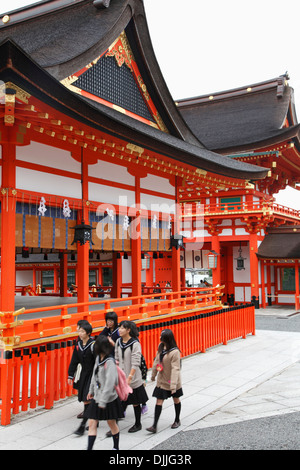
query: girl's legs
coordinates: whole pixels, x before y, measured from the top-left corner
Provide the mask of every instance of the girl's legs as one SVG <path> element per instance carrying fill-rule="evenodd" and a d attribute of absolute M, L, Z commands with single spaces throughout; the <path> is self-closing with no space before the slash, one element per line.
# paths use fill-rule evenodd
<path fill-rule="evenodd" d="M 108 420 L 107 422 L 110 428 L 112 434 L 113 442 L 113 450 L 119 450 L 119 428 L 116 420 Z"/>
<path fill-rule="evenodd" d="M 157 424 L 162 410 L 163 400 L 161 399 L 157 399 L 155 408 L 154 417 L 154 421 L 153 425 L 149 428 L 145 429 L 148 431 L 154 433 L 156 433 L 157 429 Z"/>
<path fill-rule="evenodd" d="M 130 432 L 130 433 L 138 431 L 142 429 L 141 422 L 141 408 L 140 404 L 136 405 L 133 405 L 134 412 L 135 416 L 135 424 L 127 431 Z"/>
<path fill-rule="evenodd" d="M 77 430 L 73 433 L 79 436 L 82 436 L 84 434 L 85 428 L 86 423 L 88 419 L 86 417 L 85 419 L 85 414 L 90 403 L 91 402 L 84 402 L 84 407 L 83 418 L 81 423 Z"/>
<path fill-rule="evenodd" d="M 175 410 L 175 420 L 171 428 L 174 429 L 180 426 L 180 417 L 181 407 L 181 403 L 179 398 L 173 397 L 173 399 Z"/>
<path fill-rule="evenodd" d="M 88 440 L 88 445 L 87 450 L 92 450 L 97 434 L 97 430 L 98 420 L 90 419 L 89 421 Z"/>

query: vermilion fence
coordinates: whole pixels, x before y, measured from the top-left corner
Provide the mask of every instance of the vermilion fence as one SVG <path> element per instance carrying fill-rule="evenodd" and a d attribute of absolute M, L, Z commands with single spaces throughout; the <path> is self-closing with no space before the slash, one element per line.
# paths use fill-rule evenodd
<path fill-rule="evenodd" d="M 1 425 L 8 425 L 11 420 L 11 415 L 41 406 L 49 409 L 53 406 L 54 402 L 72 395 L 74 391 L 67 383 L 67 372 L 77 335 L 75 330 L 68 334 L 36 340 L 30 339 L 11 349 L 0 349 L 0 395 Z M 209 348 L 221 343 L 226 344 L 229 340 L 241 337 L 245 338 L 247 334 L 255 334 L 255 319 L 254 308 L 252 304 L 221 309 L 219 304 L 204 307 L 198 303 L 196 298 L 198 294 L 193 293 L 193 300 L 185 301 L 185 309 L 176 304 L 185 299 L 180 292 L 180 298 L 161 300 L 152 303 L 152 314 L 144 312 L 144 319 L 140 313 L 132 313 L 130 308 L 126 310 L 127 315 L 119 315 L 119 322 L 129 317 L 137 323 L 140 333 L 140 341 L 149 369 L 155 356 L 161 332 L 164 328 L 172 328 L 183 357 L 199 352 L 204 352 Z M 103 328 L 106 309 L 101 312 L 102 326 L 96 325 L 101 320 L 95 316 L 95 324 L 88 311 L 82 314 L 76 313 L 74 320 L 87 316 L 93 327 L 93 334 L 97 335 Z M 163 312 L 161 303 L 168 302 L 168 313 Z M 23 335 L 28 336 L 27 326 Z M 177 300 L 170 306 L 170 300 Z M 138 308 L 133 305 L 133 312 Z M 132 318 L 137 314 L 140 318 Z M 176 293 L 171 293 L 174 298 Z M 145 303 L 142 308 L 147 308 Z M 181 307 L 181 311 L 176 310 Z"/>

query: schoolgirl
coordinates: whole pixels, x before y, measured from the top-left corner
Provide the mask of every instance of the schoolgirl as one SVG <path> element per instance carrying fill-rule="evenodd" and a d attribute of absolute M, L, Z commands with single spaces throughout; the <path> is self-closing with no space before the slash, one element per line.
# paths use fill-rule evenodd
<path fill-rule="evenodd" d="M 82 422 L 78 428 L 74 433 L 80 436 L 85 432 L 85 426 L 87 419 L 83 416 L 89 404 L 87 397 L 88 392 L 95 362 L 93 349 L 95 341 L 91 338 L 92 328 L 91 324 L 84 320 L 80 322 L 78 333 L 78 340 L 73 352 L 68 371 L 68 384 L 73 386 L 74 389 L 78 390 L 78 402 L 84 402 L 84 409 Z"/>
<path fill-rule="evenodd" d="M 109 341 L 113 347 L 113 352 L 112 352 L 114 355 L 114 347 L 116 342 L 119 337 L 118 318 L 116 312 L 112 311 L 114 312 L 107 312 L 105 316 L 106 325 L 100 334 L 108 337 Z"/>
<path fill-rule="evenodd" d="M 141 346 L 138 340 L 138 330 L 135 323 L 130 321 L 123 321 L 120 326 L 119 329 L 120 338 L 117 340 L 115 348 L 115 358 L 119 365 L 126 375 L 128 383 L 133 390 L 133 392 L 129 394 L 127 401 L 123 403 L 124 412 L 128 405 L 132 404 L 134 409 L 135 419 L 135 424 L 127 431 L 131 433 L 136 432 L 142 429 L 141 420 L 141 405 L 146 403 L 149 399 L 144 386 L 140 367 L 141 361 Z"/>
<path fill-rule="evenodd" d="M 96 340 L 95 347 L 95 351 L 96 359 L 88 396 L 91 401 L 90 405 L 86 411 L 86 415 L 89 420 L 88 441 L 88 445 L 87 450 L 92 450 L 97 434 L 97 426 L 99 421 L 106 420 L 110 428 L 113 440 L 113 449 L 119 450 L 119 430 L 117 421 L 124 417 L 122 405 L 115 388 L 118 382 L 118 375 L 115 361 L 111 354 L 112 350 L 112 346 L 107 337 L 103 335 L 99 335 Z"/>
<path fill-rule="evenodd" d="M 155 409 L 153 425 L 145 430 L 153 433 L 157 433 L 157 424 L 161 413 L 164 400 L 172 396 L 175 409 L 175 420 L 171 427 L 173 429 L 178 428 L 180 425 L 181 402 L 179 397 L 183 395 L 181 382 L 180 361 L 180 351 L 176 343 L 173 332 L 169 328 L 162 331 L 160 338 L 161 342 L 159 345 L 157 354 L 153 364 L 152 371 L 151 380 L 154 381 L 157 375 L 157 384 L 153 392 L 153 396 L 157 398 Z"/>

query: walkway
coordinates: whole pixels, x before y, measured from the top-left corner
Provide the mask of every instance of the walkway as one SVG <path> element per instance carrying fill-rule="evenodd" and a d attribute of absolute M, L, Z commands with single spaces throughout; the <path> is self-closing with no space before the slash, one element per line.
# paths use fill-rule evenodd
<path fill-rule="evenodd" d="M 288 392 L 278 400 L 279 375 L 292 365 L 296 365 L 300 358 L 300 333 L 258 330 L 255 336 L 250 335 L 245 339 L 240 339 L 229 342 L 226 346 L 222 345 L 210 349 L 204 354 L 199 353 L 183 359 L 182 364 L 183 389 L 181 425 L 177 430 L 169 429 L 174 420 L 173 404 L 169 399 L 165 402 L 159 423 L 158 434 L 149 434 L 146 430 L 152 423 L 155 401 L 152 397 L 153 383 L 147 383 L 146 389 L 149 397 L 149 412 L 142 417 L 143 430 L 134 434 L 128 434 L 128 429 L 133 423 L 133 409 L 129 406 L 125 419 L 120 422 L 120 449 L 133 451 L 160 448 L 166 440 L 180 432 L 211 426 L 223 424 L 224 413 L 218 413 L 221 407 L 230 407 L 234 400 L 242 396 L 245 392 L 252 391 L 252 404 L 255 416 L 283 413 L 300 410 L 299 393 L 292 397 Z M 77 450 L 86 448 L 87 436 L 77 437 L 72 433 L 79 423 L 75 416 L 82 410 L 82 405 L 77 402 L 76 398 L 70 398 L 54 405 L 52 410 L 38 409 L 19 414 L 12 418 L 12 423 L 8 426 L 0 428 L 0 450 L 10 449 Z M 94 449 L 112 449 L 112 440 L 104 437 L 108 428 L 106 423 L 101 423 Z M 239 420 L 246 416 L 244 406 L 250 407 L 248 402 L 244 405 L 241 399 L 238 414 L 235 419 Z M 267 401 L 255 393 L 257 386 L 266 385 Z M 300 374 L 293 376 L 293 386 L 298 392 L 300 389 Z M 288 308 L 279 310 L 278 315 L 292 315 L 294 311 Z M 272 314 L 267 310 L 259 309 L 257 315 Z M 232 416 L 229 410 L 229 421 Z"/>

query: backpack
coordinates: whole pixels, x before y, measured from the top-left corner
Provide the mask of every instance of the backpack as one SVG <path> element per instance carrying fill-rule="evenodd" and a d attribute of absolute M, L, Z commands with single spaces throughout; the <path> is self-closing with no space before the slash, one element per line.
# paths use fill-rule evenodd
<path fill-rule="evenodd" d="M 121 401 L 127 401 L 128 395 L 133 392 L 132 388 L 129 386 L 127 382 L 125 373 L 123 372 L 119 366 L 115 366 L 117 367 L 118 379 L 118 383 L 115 387 L 115 389 Z"/>
<path fill-rule="evenodd" d="M 148 369 L 147 366 L 146 361 L 143 355 L 141 355 L 141 360 L 140 367 L 143 381 L 144 379 L 145 381 L 147 377 L 147 373 Z"/>
<path fill-rule="evenodd" d="M 127 401 L 128 397 L 129 394 L 133 392 L 132 388 L 128 385 L 125 373 L 124 372 L 120 367 L 116 365 L 118 377 L 118 382 L 116 386 L 114 387 L 121 401 Z"/>
<path fill-rule="evenodd" d="M 141 354 L 141 358 L 140 367 L 142 378 L 144 380 L 146 380 L 147 376 L 147 372 L 148 370 L 145 358 L 143 355 L 144 354 Z M 132 342 L 130 346 L 131 348 L 132 351 L 133 344 Z"/>

